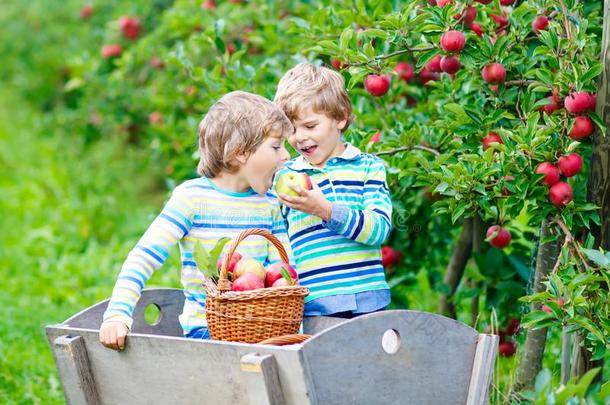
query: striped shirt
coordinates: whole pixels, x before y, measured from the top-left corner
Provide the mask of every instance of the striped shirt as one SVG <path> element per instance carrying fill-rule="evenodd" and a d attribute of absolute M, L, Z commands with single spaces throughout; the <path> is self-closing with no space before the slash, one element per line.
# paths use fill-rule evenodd
<path fill-rule="evenodd" d="M 288 222 L 288 233 L 301 285 L 310 288 L 310 294 L 306 299 L 305 313 L 315 315 L 346 311 L 369 312 L 385 306 L 389 303 L 389 289 L 381 262 L 380 246 L 390 233 L 392 206 L 386 182 L 386 172 L 382 160 L 370 154 L 364 154 L 348 143 L 346 150 L 342 155 L 329 159 L 324 168 L 316 168 L 307 163 L 302 156 L 288 162 L 281 172 L 290 171 L 306 172 L 320 188 L 332 205 L 331 221 L 326 222 L 318 217 L 285 207 L 282 212 Z M 375 303 L 379 308 L 358 308 L 358 301 Z M 336 296 L 336 305 L 329 304 L 326 297 Z M 369 292 L 376 292 L 381 299 L 371 299 Z M 321 312 L 319 304 L 322 300 L 327 310 Z"/>
<path fill-rule="evenodd" d="M 221 237 L 235 238 L 241 231 L 251 228 L 263 228 L 275 235 L 283 244 L 290 255 L 284 219 L 281 215 L 277 199 L 270 194 L 261 197 L 252 190 L 245 192 L 232 192 L 220 189 L 204 176 L 183 183 L 175 188 L 164 208 L 128 255 L 121 269 L 107 309 L 104 315 L 104 320 L 120 320 L 131 328 L 133 311 L 146 282 L 152 275 L 166 260 L 172 247 L 179 243 L 181 255 L 181 282 L 184 288 L 185 300 L 183 311 L 179 319 L 185 335 L 194 330 L 207 325 L 205 318 L 205 295 L 202 283 L 204 279 L 193 258 L 193 246 L 198 239 L 206 250 L 210 250 Z M 281 261 L 277 251 L 273 245 L 261 236 L 251 236 L 240 243 L 237 251 L 245 257 L 254 258 L 265 264 Z M 223 254 L 229 248 L 228 243 L 224 248 Z"/>

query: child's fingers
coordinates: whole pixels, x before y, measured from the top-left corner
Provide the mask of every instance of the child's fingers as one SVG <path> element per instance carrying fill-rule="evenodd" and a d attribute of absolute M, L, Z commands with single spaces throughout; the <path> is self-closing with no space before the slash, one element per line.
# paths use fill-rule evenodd
<path fill-rule="evenodd" d="M 118 331 L 117 336 L 117 345 L 119 350 L 123 350 L 125 347 L 127 331 L 123 328 L 122 328 Z"/>

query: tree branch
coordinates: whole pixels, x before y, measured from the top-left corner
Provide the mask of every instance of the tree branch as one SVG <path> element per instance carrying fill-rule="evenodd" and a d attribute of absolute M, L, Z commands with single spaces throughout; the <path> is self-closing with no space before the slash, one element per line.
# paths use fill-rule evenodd
<path fill-rule="evenodd" d="M 412 146 L 404 147 L 400 147 L 398 148 L 385 151 L 382 151 L 374 153 L 376 156 L 391 155 L 401 152 L 408 151 L 415 149 L 426 151 L 431 153 L 437 156 L 440 156 L 440 152 L 438 150 L 421 145 L 414 145 Z"/>

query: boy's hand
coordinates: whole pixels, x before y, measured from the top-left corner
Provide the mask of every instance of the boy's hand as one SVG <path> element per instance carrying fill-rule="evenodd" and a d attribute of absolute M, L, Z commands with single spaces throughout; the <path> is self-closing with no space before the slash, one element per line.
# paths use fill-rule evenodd
<path fill-rule="evenodd" d="M 332 205 L 326 198 L 320 188 L 314 182 L 312 190 L 306 190 L 298 186 L 290 188 L 299 193 L 299 196 L 288 196 L 283 194 L 279 194 L 278 197 L 281 202 L 292 209 L 294 209 L 317 216 L 326 221 L 330 221 L 332 209 Z"/>
<path fill-rule="evenodd" d="M 123 322 L 119 321 L 107 321 L 102 324 L 99 335 L 100 341 L 104 346 L 116 350 L 123 350 L 125 346 L 126 342 L 126 337 L 129 330 L 127 326 Z"/>

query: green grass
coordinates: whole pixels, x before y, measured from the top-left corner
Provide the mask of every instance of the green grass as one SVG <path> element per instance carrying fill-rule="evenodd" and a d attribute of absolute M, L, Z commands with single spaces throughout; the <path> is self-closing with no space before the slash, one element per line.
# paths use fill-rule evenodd
<path fill-rule="evenodd" d="M 0 93 L 0 165 L 4 172 L 0 179 L 0 273 L 2 280 L 0 299 L 0 404 L 52 404 L 64 402 L 58 376 L 44 332 L 45 325 L 61 322 L 73 314 L 109 296 L 122 262 L 161 206 L 166 194 L 154 161 L 150 162 L 142 152 L 128 148 L 118 139 L 101 142 L 88 149 L 78 141 L 78 134 L 46 133 L 42 128 L 53 127 L 43 117 L 25 103 L 5 91 Z M 165 266 L 171 270 L 157 273 L 148 285 L 177 286 L 179 281 L 177 255 L 173 254 L 173 260 Z"/>

